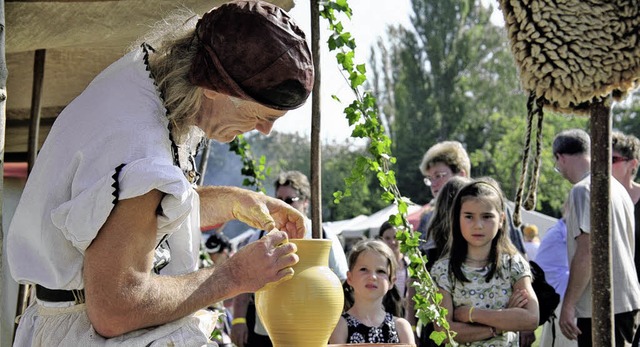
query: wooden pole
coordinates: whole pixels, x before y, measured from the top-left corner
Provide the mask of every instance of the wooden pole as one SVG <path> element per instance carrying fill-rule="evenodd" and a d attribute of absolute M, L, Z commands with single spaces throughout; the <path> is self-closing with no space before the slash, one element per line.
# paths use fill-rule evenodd
<path fill-rule="evenodd" d="M 612 303 L 613 293 L 611 250 L 611 205 L 610 190 L 611 168 L 611 130 L 612 126 L 610 104 L 596 103 L 591 105 L 590 117 L 591 127 L 591 195 L 590 204 L 591 238 L 592 320 L 592 345 L 601 347 L 614 346 L 613 321 L 613 307 Z"/>
<path fill-rule="evenodd" d="M 34 61 L 32 94 L 31 111 L 31 119 L 29 131 L 28 148 L 28 172 L 30 173 L 35 162 L 39 148 L 39 127 L 41 115 L 41 108 L 42 88 L 44 76 L 44 69 L 46 54 L 44 49 L 35 50 Z M 16 317 L 21 316 L 28 305 L 30 293 L 30 285 L 19 284 L 17 305 L 16 310 Z M 16 330 L 18 325 L 16 322 L 15 328 Z M 15 329 L 14 334 L 15 337 Z"/>
<path fill-rule="evenodd" d="M 207 138 L 207 139 L 204 140 L 204 146 L 198 171 L 200 174 L 200 176 L 197 183 L 199 186 L 202 186 L 204 182 L 204 178 L 206 174 L 208 163 L 209 156 L 210 154 L 211 140 Z"/>
<path fill-rule="evenodd" d="M 30 128 L 29 127 L 28 158 L 28 172 L 30 173 L 35 162 L 39 148 L 39 129 L 41 114 L 41 106 L 42 88 L 44 76 L 44 67 L 46 55 L 46 51 L 43 49 L 39 49 L 35 51 L 34 61 L 32 90 Z"/>
<path fill-rule="evenodd" d="M 6 83 L 8 75 L 5 53 L 5 20 L 4 1 L 0 1 L 0 171 L 4 174 L 4 157 L 5 143 L 6 121 L 6 100 L 7 96 L 6 89 Z M 4 239 L 4 228 L 2 227 L 3 217 L 4 193 L 4 186 L 3 175 L 0 175 L 0 279 L 4 279 L 5 272 L 2 259 L 3 259 Z M 0 302 L 4 301 L 4 289 L 7 284 L 3 281 L 0 287 Z M 0 312 L 5 312 L 6 308 L 1 305 Z"/>
<path fill-rule="evenodd" d="M 320 104 L 321 100 L 320 85 L 321 87 L 320 46 L 320 38 L 319 21 L 320 17 L 318 0 L 311 0 L 311 26 L 312 48 L 312 55 L 315 71 L 312 98 L 311 151 L 311 195 L 312 209 L 311 213 L 312 217 L 312 235 L 314 239 L 318 239 L 322 238 L 322 212 L 321 170 L 321 146 L 320 142 L 321 122 L 321 109 Z"/>

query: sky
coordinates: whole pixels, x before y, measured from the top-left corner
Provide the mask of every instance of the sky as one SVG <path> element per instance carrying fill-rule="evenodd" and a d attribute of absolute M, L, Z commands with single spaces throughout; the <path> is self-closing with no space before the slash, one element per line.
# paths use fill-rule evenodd
<path fill-rule="evenodd" d="M 329 52 L 326 42 L 329 34 L 327 21 L 320 18 L 320 25 L 321 37 L 320 41 L 321 51 L 321 129 L 320 135 L 323 142 L 343 142 L 351 135 L 351 130 L 342 110 L 354 99 L 354 95 L 341 74 L 335 58 L 335 52 Z M 345 17 L 341 19 L 346 31 L 351 33 L 356 42 L 355 63 L 369 63 L 369 47 L 374 44 L 379 37 L 384 35 L 387 25 L 392 24 L 401 24 L 409 27 L 410 0 L 350 0 L 349 5 L 353 11 L 353 15 L 350 21 Z M 290 111 L 282 118 L 275 123 L 273 131 L 289 133 L 297 133 L 311 137 L 311 96 L 305 105 L 298 109 Z M 310 43 L 310 0 L 297 0 L 295 6 L 289 13 L 296 22 L 305 32 Z M 339 103 L 330 96 L 335 95 L 343 102 Z"/>
<path fill-rule="evenodd" d="M 350 0 L 348 5 L 352 8 L 353 14 L 350 21 L 345 17 L 340 18 L 346 31 L 351 33 L 356 42 L 355 62 L 359 64 L 364 63 L 369 64 L 370 47 L 376 44 L 378 38 L 385 36 L 386 28 L 390 25 L 400 24 L 410 28 L 411 0 Z M 320 137 L 323 142 L 333 142 L 344 143 L 349 138 L 352 131 L 343 113 L 343 109 L 354 100 L 354 96 L 341 73 L 335 58 L 335 52 L 329 52 L 326 42 L 329 34 L 327 21 L 320 18 L 320 25 L 321 37 L 320 41 L 321 51 L 321 128 Z M 273 131 L 288 133 L 296 133 L 310 137 L 311 131 L 311 96 L 305 105 L 298 109 L 290 111 L 281 119 L 275 123 Z M 310 9 L 310 0 L 296 0 L 295 5 L 289 13 L 296 22 L 306 33 L 311 48 Z M 496 10 L 492 16 L 492 22 L 499 25 L 503 23 L 501 11 Z M 483 5 L 493 4 L 494 10 L 498 8 L 497 0 L 480 0 Z M 335 95 L 340 99 L 341 103 L 333 99 L 331 95 Z"/>

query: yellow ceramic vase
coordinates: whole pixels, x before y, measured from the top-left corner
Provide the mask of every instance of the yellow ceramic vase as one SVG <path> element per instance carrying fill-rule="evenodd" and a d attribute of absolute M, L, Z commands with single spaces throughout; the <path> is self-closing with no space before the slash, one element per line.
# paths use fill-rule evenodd
<path fill-rule="evenodd" d="M 255 297 L 258 314 L 268 333 L 274 347 L 326 347 L 330 336 L 336 325 L 343 309 L 344 297 L 341 282 L 328 266 L 328 261 L 332 240 L 306 239 L 295 239 L 289 241 L 297 245 L 300 261 L 293 267 L 295 274 L 291 279 L 274 285 L 269 285 L 255 293 Z"/>

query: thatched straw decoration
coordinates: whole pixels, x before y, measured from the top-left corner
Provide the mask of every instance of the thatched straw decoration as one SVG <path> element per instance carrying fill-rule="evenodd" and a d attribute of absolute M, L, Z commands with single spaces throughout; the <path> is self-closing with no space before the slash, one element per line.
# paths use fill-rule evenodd
<path fill-rule="evenodd" d="M 593 101 L 611 95 L 616 99 L 623 99 L 626 93 L 640 84 L 640 0 L 499 0 L 504 17 L 513 55 L 518 66 L 522 85 L 525 90 L 543 99 L 545 107 L 558 112 L 588 115 L 586 107 Z"/>

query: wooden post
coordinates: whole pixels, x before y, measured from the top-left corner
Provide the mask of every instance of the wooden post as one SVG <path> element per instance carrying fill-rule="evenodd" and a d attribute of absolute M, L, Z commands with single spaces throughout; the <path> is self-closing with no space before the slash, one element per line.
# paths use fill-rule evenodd
<path fill-rule="evenodd" d="M 311 195 L 312 209 L 311 213 L 312 217 L 312 235 L 314 239 L 318 239 L 322 238 L 322 212 L 321 169 L 321 145 L 320 141 L 321 121 L 321 109 L 320 104 L 321 100 L 320 85 L 321 87 L 320 48 L 319 44 L 320 40 L 319 19 L 319 0 L 311 0 L 311 26 L 312 48 L 312 55 L 315 70 L 313 91 L 312 96 L 312 113 L 311 136 Z"/>
<path fill-rule="evenodd" d="M 46 54 L 44 49 L 35 50 L 34 60 L 33 79 L 32 91 L 31 112 L 28 145 L 28 172 L 30 173 L 35 163 L 39 147 L 39 127 L 41 115 L 41 108 L 42 88 L 44 76 L 44 69 Z M 30 293 L 30 285 L 19 284 L 17 305 L 16 310 L 16 317 L 22 315 L 28 305 Z M 16 323 L 15 328 L 19 325 Z M 15 337 L 15 329 L 14 334 Z"/>
<path fill-rule="evenodd" d="M 206 174 L 210 152 L 211 142 L 213 140 L 211 140 L 207 138 L 204 141 L 204 146 L 202 154 L 198 171 L 200 174 L 200 176 L 197 183 L 199 186 L 202 186 L 204 182 L 204 178 Z"/>
<path fill-rule="evenodd" d="M 6 121 L 6 100 L 7 96 L 6 89 L 6 84 L 8 73 L 5 54 L 5 20 L 4 1 L 0 1 L 0 171 L 4 174 L 4 157 L 5 143 Z M 4 230 L 2 226 L 3 216 L 4 190 L 4 186 L 3 175 L 0 175 L 0 279 L 4 279 L 4 274 L 5 270 L 3 266 Z M 0 286 L 0 300 L 3 300 L 4 296 L 4 286 L 7 284 L 3 282 Z M 8 308 L 2 307 L 0 311 L 3 312 Z"/>
<path fill-rule="evenodd" d="M 611 206 L 610 199 L 611 159 L 612 154 L 611 145 L 611 133 L 612 123 L 610 115 L 610 103 L 596 103 L 591 105 L 590 117 L 591 127 L 591 196 L 590 203 L 591 239 L 592 333 L 592 341 L 594 346 L 614 346 L 613 321 L 613 309 L 612 304 L 613 292 L 611 250 Z"/>
<path fill-rule="evenodd" d="M 33 74 L 32 93 L 30 116 L 31 114 L 30 121 L 28 147 L 28 172 L 30 173 L 35 162 L 39 148 L 39 129 L 41 114 L 41 104 L 42 90 L 44 75 L 44 67 L 46 55 L 46 51 L 42 49 L 35 50 Z"/>

